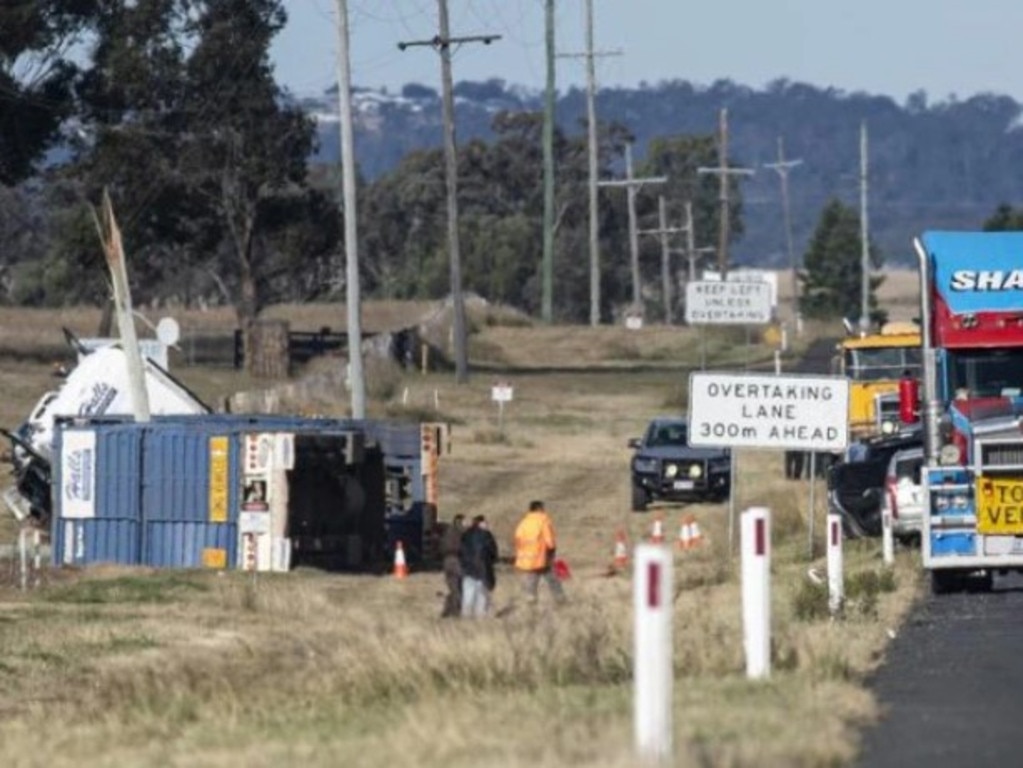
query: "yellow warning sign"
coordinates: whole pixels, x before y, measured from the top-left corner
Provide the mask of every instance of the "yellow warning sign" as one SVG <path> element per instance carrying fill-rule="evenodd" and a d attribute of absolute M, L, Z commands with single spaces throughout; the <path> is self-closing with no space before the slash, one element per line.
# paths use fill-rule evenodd
<path fill-rule="evenodd" d="M 225 569 L 227 564 L 227 551 L 222 548 L 204 548 L 202 554 L 202 564 L 204 568 L 217 569 Z"/>

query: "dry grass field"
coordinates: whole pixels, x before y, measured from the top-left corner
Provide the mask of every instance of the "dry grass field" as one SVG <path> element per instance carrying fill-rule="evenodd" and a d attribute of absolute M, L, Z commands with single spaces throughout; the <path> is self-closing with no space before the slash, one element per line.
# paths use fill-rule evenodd
<path fill-rule="evenodd" d="M 415 571 L 407 580 L 300 570 L 287 574 L 163 572 L 105 567 L 46 571 L 40 589 L 18 592 L 11 564 L 0 561 L 0 764 L 16 766 L 394 766 L 611 767 L 635 765 L 631 744 L 631 577 L 609 574 L 615 531 L 624 528 L 633 542 L 643 538 L 658 513 L 673 535 L 683 513 L 694 513 L 708 539 L 702 549 L 675 553 L 675 762 L 677 766 L 837 765 L 855 757 L 858 729 L 879 714 L 865 682 L 920 589 L 914 552 L 900 551 L 893 571 L 883 569 L 876 542 L 852 542 L 846 550 L 848 604 L 843 618 L 828 618 L 825 594 L 805 577 L 808 566 L 823 569 L 823 540 L 812 563 L 807 558 L 808 483 L 783 480 L 780 454 L 748 451 L 739 455 L 738 506 L 769 505 L 774 515 L 773 674 L 766 683 L 744 679 L 737 558 L 728 543 L 727 505 L 656 505 L 644 516 L 630 513 L 627 438 L 638 435 L 649 416 L 684 409 L 686 371 L 699 361 L 700 338 L 691 330 L 650 326 L 643 329 L 540 327 L 488 312 L 473 318 L 471 382 L 458 387 L 449 374 L 370 369 L 371 414 L 449 419 L 453 425 L 452 452 L 441 463 L 441 515 L 486 513 L 504 553 L 509 554 L 512 528 L 530 498 L 544 498 L 555 517 L 561 551 L 573 566 L 566 607 L 522 605 L 512 570 L 501 568 L 495 598 L 500 617 L 477 621 L 440 621 L 441 574 Z M 53 381 L 49 363 L 62 353 L 61 324 L 87 336 L 96 330 L 95 312 L 17 313 L 0 311 L 0 425 L 14 427 Z M 714 331 L 704 340 L 709 362 L 730 369 L 769 362 L 773 350 L 759 343 L 747 348 L 741 333 Z M 211 401 L 237 390 L 263 386 L 228 368 L 175 367 L 171 369 Z M 432 308 L 368 304 L 366 328 L 385 328 L 406 323 Z M 297 328 L 340 327 L 341 307 L 279 309 Z M 232 324 L 228 312 L 178 315 L 185 329 Z M 499 378 L 515 388 L 500 425 L 489 387 Z M 0 516 L 0 544 L 14 540 L 13 522 Z M 817 531 L 823 530 L 823 485 L 817 494 Z"/>

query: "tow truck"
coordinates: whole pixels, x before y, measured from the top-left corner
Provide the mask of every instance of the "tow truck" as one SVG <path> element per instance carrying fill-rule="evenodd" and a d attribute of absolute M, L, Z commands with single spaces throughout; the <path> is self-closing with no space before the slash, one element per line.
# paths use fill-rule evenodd
<path fill-rule="evenodd" d="M 930 572 L 932 591 L 937 594 L 969 588 L 991 589 L 995 573 L 1023 570 L 1023 233 L 925 232 L 914 243 L 920 263 L 922 340 L 922 377 L 918 394 L 911 385 L 900 388 L 900 409 L 905 420 L 921 419 L 925 449 L 924 480 L 924 508 L 921 546 L 923 567 Z"/>

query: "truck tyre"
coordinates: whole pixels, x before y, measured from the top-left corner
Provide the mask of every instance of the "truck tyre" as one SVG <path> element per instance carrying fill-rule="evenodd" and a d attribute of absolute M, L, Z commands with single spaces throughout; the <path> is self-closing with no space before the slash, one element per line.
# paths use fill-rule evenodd
<path fill-rule="evenodd" d="M 944 570 L 933 570 L 931 573 L 931 588 L 932 594 L 937 595 L 949 594 L 960 589 L 962 585 L 962 578 L 958 571 Z"/>
<path fill-rule="evenodd" d="M 632 483 L 632 510 L 635 512 L 641 512 L 645 511 L 650 501 L 648 492 L 640 485 Z"/>

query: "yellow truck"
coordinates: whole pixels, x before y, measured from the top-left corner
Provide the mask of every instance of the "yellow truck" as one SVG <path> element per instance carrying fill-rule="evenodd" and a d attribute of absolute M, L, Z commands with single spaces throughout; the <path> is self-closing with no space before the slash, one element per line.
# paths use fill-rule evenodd
<path fill-rule="evenodd" d="M 850 379 L 849 412 L 850 438 L 854 440 L 898 431 L 900 427 L 898 390 L 899 382 L 907 373 L 914 379 L 918 379 L 921 371 L 921 336 L 919 326 L 910 322 L 888 322 L 876 333 L 845 338 L 838 346 L 840 372 Z"/>

